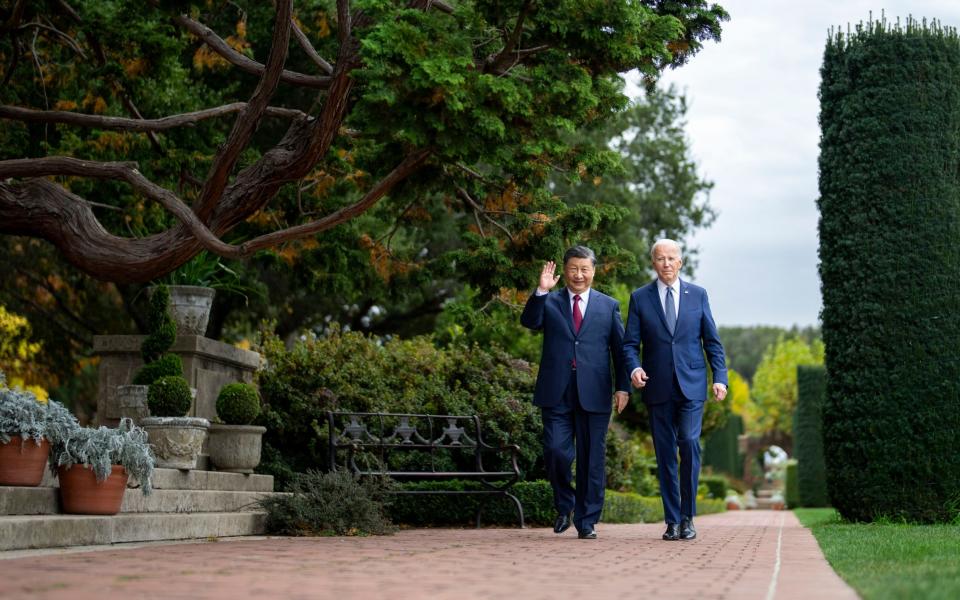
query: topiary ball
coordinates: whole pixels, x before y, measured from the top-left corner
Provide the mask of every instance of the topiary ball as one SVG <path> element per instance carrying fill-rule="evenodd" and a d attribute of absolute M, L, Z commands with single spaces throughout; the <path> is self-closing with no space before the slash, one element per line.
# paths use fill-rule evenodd
<path fill-rule="evenodd" d="M 253 422 L 260 413 L 261 409 L 258 391 L 254 386 L 244 383 L 232 383 L 224 386 L 219 393 L 216 403 L 217 414 L 224 423 L 235 425 L 247 425 Z"/>
<path fill-rule="evenodd" d="M 181 376 L 163 376 L 149 386 L 148 395 L 148 405 L 151 416 L 160 417 L 181 417 L 186 415 L 192 405 L 192 392 L 186 379 Z"/>
<path fill-rule="evenodd" d="M 134 378 L 132 383 L 135 385 L 151 385 L 160 378 L 166 376 L 183 376 L 183 371 L 182 360 L 178 355 L 172 354 L 165 354 L 156 361 L 143 366 L 138 372 Z"/>

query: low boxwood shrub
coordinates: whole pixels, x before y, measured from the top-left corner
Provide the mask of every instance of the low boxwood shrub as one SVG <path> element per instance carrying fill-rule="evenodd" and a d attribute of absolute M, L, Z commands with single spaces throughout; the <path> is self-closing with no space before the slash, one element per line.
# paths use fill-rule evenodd
<path fill-rule="evenodd" d="M 391 502 L 387 509 L 391 519 L 397 523 L 416 526 L 439 525 L 470 525 L 474 523 L 476 510 L 483 498 L 475 495 L 452 495 L 446 496 L 430 494 L 405 495 L 399 494 Z M 605 507 L 600 521 L 608 523 L 646 523 L 663 521 L 663 509 L 660 497 L 641 496 L 636 494 L 605 490 Z M 527 525 L 551 526 L 556 516 L 553 502 L 553 493 L 548 481 L 539 480 L 519 482 L 510 490 L 522 503 Z M 487 500 L 482 515 L 482 524 L 515 526 L 518 521 L 515 505 L 508 498 L 492 497 Z M 451 490 L 480 489 L 480 484 L 469 481 L 447 481 L 443 482 L 419 482 L 398 484 L 400 490 Z M 704 515 L 725 511 L 725 502 L 721 499 L 697 499 L 698 514 Z"/>
<path fill-rule="evenodd" d="M 729 483 L 726 477 L 722 475 L 701 475 L 699 482 L 707 488 L 707 498 L 722 499 L 726 497 L 727 490 L 729 487 Z"/>
<path fill-rule="evenodd" d="M 510 499 L 498 496 L 486 497 L 478 495 L 396 494 L 387 509 L 391 519 L 397 523 L 416 526 L 437 525 L 474 525 L 477 508 L 483 501 L 484 505 L 481 522 L 486 525 L 518 525 L 518 517 L 515 505 Z M 520 481 L 511 488 L 510 493 L 517 497 L 523 505 L 525 520 L 529 525 L 543 525 L 552 524 L 556 516 L 553 504 L 553 493 L 548 481 Z M 408 491 L 446 490 L 455 491 L 484 489 L 477 481 L 432 481 L 398 483 L 398 489 Z"/>

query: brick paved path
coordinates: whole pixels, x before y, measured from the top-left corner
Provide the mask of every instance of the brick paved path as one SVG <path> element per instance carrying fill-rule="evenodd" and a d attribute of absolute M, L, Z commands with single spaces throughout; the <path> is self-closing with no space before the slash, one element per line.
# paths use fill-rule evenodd
<path fill-rule="evenodd" d="M 572 530 L 558 537 L 548 529 L 420 529 L 403 531 L 393 536 L 360 538 L 248 538 L 206 543 L 174 543 L 84 551 L 21 552 L 0 554 L 0 597 L 23 599 L 49 598 L 80 599 L 134 598 L 301 599 L 462 599 L 484 598 L 551 599 L 571 598 L 598 599 L 618 598 L 776 600 L 815 598 L 819 600 L 854 599 L 858 596 L 830 569 L 810 532 L 801 527 L 791 512 L 737 511 L 697 518 L 699 539 L 688 542 L 661 542 L 662 525 L 598 525 L 600 540 L 578 540 Z"/>

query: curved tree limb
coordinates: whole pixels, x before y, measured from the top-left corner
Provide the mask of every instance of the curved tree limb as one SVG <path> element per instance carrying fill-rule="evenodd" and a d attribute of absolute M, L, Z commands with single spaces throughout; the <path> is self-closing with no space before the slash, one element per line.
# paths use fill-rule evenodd
<path fill-rule="evenodd" d="M 178 15 L 173 18 L 174 23 L 182 27 L 199 38 L 224 59 L 246 72 L 256 75 L 262 75 L 266 68 L 263 64 L 257 62 L 236 51 L 208 27 L 184 15 Z M 281 82 L 317 89 L 325 89 L 330 86 L 331 81 L 329 77 L 317 77 L 283 69 L 280 78 Z"/>
<path fill-rule="evenodd" d="M 303 31 L 297 26 L 296 22 L 292 22 L 292 31 L 300 46 L 304 51 L 325 73 L 329 75 L 333 73 L 333 66 L 319 55 Z"/>
<path fill-rule="evenodd" d="M 277 245 L 290 240 L 317 234 L 349 220 L 363 213 L 373 206 L 395 186 L 415 172 L 423 165 L 431 154 L 431 150 L 419 150 L 409 155 L 371 189 L 355 204 L 345 207 L 318 220 L 257 237 L 240 245 L 243 255 L 249 255 L 259 250 Z"/>
<path fill-rule="evenodd" d="M 200 121 L 242 111 L 247 105 L 244 101 L 207 109 L 154 119 L 140 119 L 95 115 L 65 111 L 53 111 L 39 110 L 6 105 L 0 105 L 0 118 L 26 122 L 56 123 L 113 130 L 122 130 L 136 132 L 150 132 L 163 131 L 183 126 L 190 126 Z M 309 116 L 300 110 L 276 107 L 267 107 L 265 115 L 293 119 L 305 119 Z"/>
<path fill-rule="evenodd" d="M 277 88 L 286 59 L 292 21 L 292 0 L 277 0 L 275 25 L 269 54 L 264 72 L 250 100 L 235 120 L 233 128 L 215 157 L 209 173 L 196 203 L 196 213 L 204 222 L 211 215 L 227 184 L 228 179 L 243 150 L 248 144 Z"/>
<path fill-rule="evenodd" d="M 262 249 L 319 233 L 351 219 L 371 208 L 398 184 L 420 168 L 430 155 L 429 149 L 411 153 L 356 203 L 312 222 L 263 235 L 239 245 L 230 245 L 219 240 L 170 192 L 146 180 L 131 163 L 95 163 L 62 157 L 0 161 L 0 233 L 13 233 L 44 238 L 58 247 L 68 261 L 95 277 L 118 282 L 146 282 L 172 270 L 194 255 L 200 246 L 227 258 L 245 258 Z M 158 234 L 136 239 L 118 237 L 105 230 L 84 200 L 47 179 L 35 177 L 21 183 L 3 182 L 4 178 L 41 176 L 54 174 L 119 179 L 159 202 L 181 220 L 181 225 Z"/>
<path fill-rule="evenodd" d="M 197 239 L 204 248 L 219 255 L 235 258 L 239 258 L 238 249 L 219 240 L 197 217 L 183 201 L 170 191 L 150 181 L 139 172 L 136 163 L 101 163 L 66 157 L 45 157 L 32 159 L 17 159 L 0 161 L 0 179 L 16 177 L 71 176 L 103 178 L 125 181 L 134 189 L 149 198 L 158 202 L 174 215 Z"/>

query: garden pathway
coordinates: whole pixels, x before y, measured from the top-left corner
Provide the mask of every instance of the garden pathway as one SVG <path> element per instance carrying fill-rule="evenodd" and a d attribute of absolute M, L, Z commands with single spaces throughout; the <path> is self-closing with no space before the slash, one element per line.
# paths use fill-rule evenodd
<path fill-rule="evenodd" d="M 549 529 L 412 529 L 388 537 L 242 538 L 212 542 L 115 546 L 102 549 L 0 552 L 0 597 L 21 599 L 198 598 L 240 600 L 246 598 L 273 599 L 474 599 L 638 598 L 720 600 L 856 599 L 856 594 L 830 569 L 813 537 L 789 511 L 734 511 L 697 518 L 699 539 L 688 542 L 663 542 L 661 524 L 599 524 L 599 540 L 578 540 L 572 530 L 558 537 Z"/>

